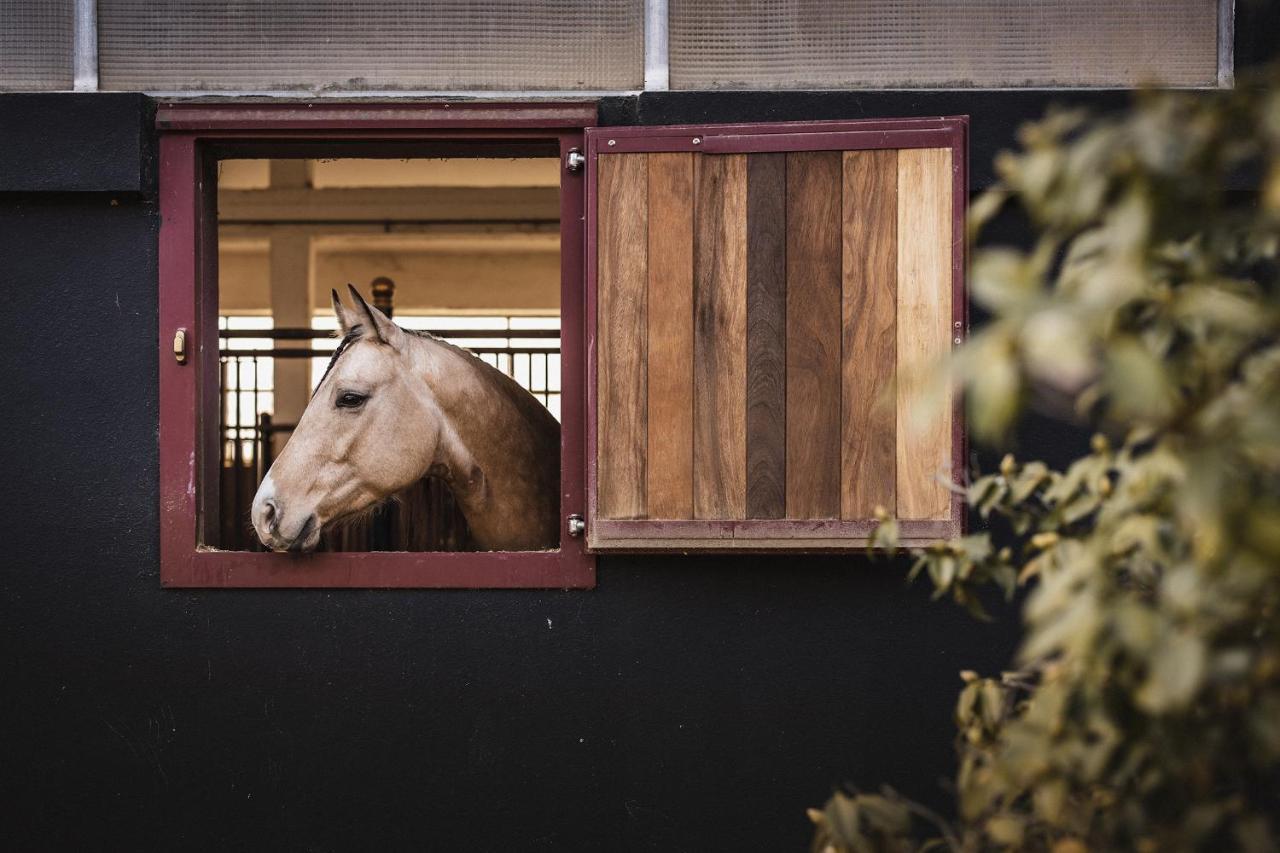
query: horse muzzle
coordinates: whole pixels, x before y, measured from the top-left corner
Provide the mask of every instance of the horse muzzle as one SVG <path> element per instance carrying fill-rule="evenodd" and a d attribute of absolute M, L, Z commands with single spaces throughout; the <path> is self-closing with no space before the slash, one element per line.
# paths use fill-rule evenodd
<path fill-rule="evenodd" d="M 260 487 L 252 505 L 250 517 L 255 531 L 263 545 L 275 551 L 286 551 L 296 553 L 313 551 L 319 542 L 321 526 L 315 512 L 295 511 L 288 514 L 286 505 L 275 495 L 269 474 Z"/>

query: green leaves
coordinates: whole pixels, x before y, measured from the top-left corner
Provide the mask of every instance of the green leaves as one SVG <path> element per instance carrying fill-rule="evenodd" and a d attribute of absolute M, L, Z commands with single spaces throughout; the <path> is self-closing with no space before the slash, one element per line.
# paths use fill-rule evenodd
<path fill-rule="evenodd" d="M 1150 660 L 1150 672 L 1135 696 L 1138 707 L 1155 715 L 1186 708 L 1202 684 L 1206 667 L 1206 650 L 1204 640 L 1189 631 L 1175 631 L 1163 637 L 1156 645 Z"/>
<path fill-rule="evenodd" d="M 993 584 L 1007 599 L 1024 586 L 1024 636 L 1013 671 L 991 679 L 967 672 L 956 704 L 959 829 L 931 819 L 937 838 L 918 844 L 921 811 L 898 796 L 837 795 L 822 814 L 818 836 L 833 850 L 917 850 L 940 844 L 952 850 L 1276 850 L 1280 842 L 1273 781 L 1280 777 L 1280 265 L 1280 90 L 1243 86 L 1225 93 L 1149 93 L 1127 114 L 1099 120 L 1078 112 L 1054 112 L 1021 132 L 1022 151 L 1002 153 L 995 166 L 1002 183 L 974 202 L 971 235 L 1000 209 L 1020 208 L 1038 232 L 1033 249 L 979 248 L 972 260 L 972 296 L 992 317 L 955 358 L 953 380 L 966 394 L 971 434 L 998 447 L 1029 408 L 1097 431 L 1089 449 L 1061 470 L 1006 455 L 998 470 L 973 479 L 965 499 L 988 530 L 916 550 L 910 577 L 928 580 L 935 592 L 985 618 L 982 597 Z M 1257 200 L 1225 192 L 1229 175 L 1263 175 Z M 887 512 L 871 541 L 896 547 L 898 528 Z"/>

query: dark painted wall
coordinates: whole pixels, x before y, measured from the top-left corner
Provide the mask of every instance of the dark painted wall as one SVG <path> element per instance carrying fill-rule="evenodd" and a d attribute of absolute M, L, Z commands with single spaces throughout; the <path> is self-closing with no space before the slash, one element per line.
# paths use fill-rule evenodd
<path fill-rule="evenodd" d="M 902 583 L 902 566 L 849 558 L 612 558 L 603 560 L 593 592 L 164 591 L 158 581 L 156 234 L 150 105 L 138 96 L 0 96 L 0 392 L 5 402 L 0 497 L 0 776 L 5 847 L 17 850 L 310 850 L 403 849 L 698 851 L 804 849 L 810 834 L 803 808 L 821 804 L 834 784 L 893 785 L 945 810 L 951 806 L 938 780 L 953 770 L 951 708 L 962 667 L 995 672 L 1009 659 L 1017 631 L 1009 613 L 988 627 Z M 603 103 L 602 116 L 615 123 L 860 117 L 921 112 L 972 114 L 978 180 L 995 148 L 1011 144 L 1015 123 L 1044 106 L 1042 94 L 652 95 Z M 1060 458 L 1079 438 L 1033 424 L 1026 443 Z M 1109 105 L 1118 95 L 1088 96 Z"/>

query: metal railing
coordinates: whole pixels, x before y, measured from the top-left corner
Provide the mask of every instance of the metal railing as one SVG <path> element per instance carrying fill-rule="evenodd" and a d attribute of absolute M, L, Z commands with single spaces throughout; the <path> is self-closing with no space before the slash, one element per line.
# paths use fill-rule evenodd
<path fill-rule="evenodd" d="M 299 328 L 219 330 L 220 389 L 219 436 L 221 459 L 219 542 L 209 543 L 225 550 L 262 550 L 248 518 L 252 497 L 296 424 L 274 419 L 274 365 L 276 359 L 317 359 L 327 363 L 336 342 L 331 331 Z M 321 547 L 328 550 L 459 550 L 467 547 L 467 528 L 446 485 L 428 477 L 358 521 L 326 534 Z M 470 328 L 425 330 L 460 345 L 513 378 L 558 416 L 560 392 L 559 329 L 492 329 Z M 310 346 L 280 346 L 285 342 L 308 342 Z M 249 339 L 270 345 L 243 345 Z"/>

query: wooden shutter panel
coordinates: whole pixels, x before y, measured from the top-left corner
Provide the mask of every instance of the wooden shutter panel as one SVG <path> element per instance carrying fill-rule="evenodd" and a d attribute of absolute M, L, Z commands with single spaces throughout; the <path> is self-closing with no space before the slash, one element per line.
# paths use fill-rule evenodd
<path fill-rule="evenodd" d="M 838 550 L 865 546 L 878 506 L 897 516 L 905 543 L 928 542 L 962 530 L 962 503 L 949 484 L 961 483 L 965 441 L 958 408 L 938 378 L 944 357 L 965 334 L 963 219 L 966 195 L 966 118 L 588 130 L 588 545 L 602 551 Z"/>

